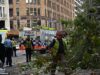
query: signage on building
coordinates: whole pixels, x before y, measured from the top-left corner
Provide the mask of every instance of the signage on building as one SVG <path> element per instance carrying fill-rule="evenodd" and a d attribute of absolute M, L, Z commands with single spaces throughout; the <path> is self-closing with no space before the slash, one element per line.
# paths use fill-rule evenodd
<path fill-rule="evenodd" d="M 24 36 L 34 36 L 34 31 L 24 31 Z"/>
<path fill-rule="evenodd" d="M 45 30 L 41 29 L 40 31 L 41 33 L 41 37 L 40 35 L 41 40 L 45 40 L 47 37 L 49 40 L 53 40 L 51 39 L 55 36 L 56 32 L 55 30 Z"/>

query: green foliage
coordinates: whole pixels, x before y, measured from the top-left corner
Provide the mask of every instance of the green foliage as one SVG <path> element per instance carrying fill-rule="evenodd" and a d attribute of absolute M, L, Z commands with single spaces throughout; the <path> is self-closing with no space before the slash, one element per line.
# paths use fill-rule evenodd
<path fill-rule="evenodd" d="M 49 55 L 43 55 L 36 53 L 34 57 L 33 55 L 33 59 L 35 58 L 35 60 L 32 60 L 33 61 L 26 63 L 28 64 L 23 64 L 19 65 L 20 68 L 22 72 L 29 71 L 33 73 L 31 74 L 38 75 L 39 75 L 44 72 L 44 73 L 48 73 L 48 70 L 50 73 L 49 64 L 51 63 L 48 63 L 52 60 L 51 59 Z M 37 56 L 37 54 L 38 54 L 38 55 Z"/>
<path fill-rule="evenodd" d="M 89 13 L 96 13 L 97 9 L 96 11 L 96 8 L 93 7 L 89 9 Z"/>
<path fill-rule="evenodd" d="M 66 57 L 67 61 L 68 59 L 69 61 L 68 65 L 73 69 L 75 69 L 79 67 L 83 69 L 97 69 L 99 68 L 100 70 L 100 21 L 98 21 L 94 15 L 92 15 L 95 14 L 96 10 L 95 8 L 91 8 L 91 9 L 89 8 L 90 9 L 86 9 L 83 13 L 78 14 L 74 21 L 74 23 L 72 23 L 73 25 L 68 24 L 68 22 L 62 21 L 63 23 L 61 24 L 65 24 L 67 26 L 65 30 L 69 29 L 68 28 L 68 25 L 73 26 L 70 32 L 69 31 L 69 35 L 66 37 L 69 37 L 69 39 L 65 38 L 67 39 L 68 42 L 69 40 L 68 47 L 69 45 L 68 49 Z M 88 5 L 87 3 L 86 7 L 88 8 Z M 85 12 L 89 12 L 86 14 Z M 90 14 L 91 12 L 94 14 Z M 90 12 L 87 11 L 92 11 Z"/>

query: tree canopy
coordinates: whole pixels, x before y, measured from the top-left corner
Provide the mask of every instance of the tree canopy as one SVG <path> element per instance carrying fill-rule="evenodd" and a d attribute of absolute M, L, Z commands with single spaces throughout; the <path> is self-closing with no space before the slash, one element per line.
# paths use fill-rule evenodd
<path fill-rule="evenodd" d="M 73 23 L 69 23 L 74 25 L 70 25 L 72 29 L 71 30 L 68 37 L 70 38 L 66 41 L 68 41 L 68 46 L 71 46 L 69 47 L 68 48 L 67 54 L 69 55 L 66 56 L 69 61 L 69 58 L 73 58 L 71 59 L 69 64 L 72 69 L 75 69 L 79 67 L 83 69 L 87 69 L 88 68 L 93 69 L 97 69 L 99 68 L 100 70 L 100 49 L 99 51 L 100 47 L 100 21 L 96 19 L 95 12 L 96 11 L 98 10 L 93 8 L 95 7 L 91 7 L 91 9 L 89 3 L 85 2 L 84 7 L 83 5 L 84 12 L 78 14 Z M 62 23 L 63 24 L 67 26 L 68 26 L 68 21 L 61 21 Z M 99 1 L 100 1 L 100 0 L 96 0 L 95 1 L 100 3 Z M 66 30 L 68 29 L 66 26 Z M 87 7 L 88 9 L 85 8 Z"/>

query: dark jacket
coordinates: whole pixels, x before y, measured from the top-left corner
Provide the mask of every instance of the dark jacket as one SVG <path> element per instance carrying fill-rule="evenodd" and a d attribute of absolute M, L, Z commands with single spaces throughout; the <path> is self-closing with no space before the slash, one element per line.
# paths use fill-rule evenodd
<path fill-rule="evenodd" d="M 0 43 L 0 58 L 5 57 L 5 48 L 4 44 Z"/>

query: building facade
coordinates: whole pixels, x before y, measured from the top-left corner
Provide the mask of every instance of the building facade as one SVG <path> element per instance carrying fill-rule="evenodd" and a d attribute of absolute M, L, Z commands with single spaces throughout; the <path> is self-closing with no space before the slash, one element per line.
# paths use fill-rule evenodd
<path fill-rule="evenodd" d="M 61 19 L 68 19 L 66 20 L 70 19 L 73 20 L 74 18 L 74 0 L 9 0 L 10 8 L 9 7 L 10 15 L 10 25 L 11 29 L 19 29 L 19 30 L 21 29 L 22 31 L 23 27 L 33 27 L 39 25 L 51 27 L 53 27 L 57 29 L 62 29 L 59 22 L 57 22 Z"/>
<path fill-rule="evenodd" d="M 10 30 L 10 26 L 9 17 L 9 5 L 8 0 L 0 0 L 0 29 L 6 29 Z"/>
<path fill-rule="evenodd" d="M 75 10 L 74 8 L 75 13 L 75 16 L 77 16 L 77 14 L 83 11 L 82 6 L 82 5 L 84 1 L 85 0 L 74 0 L 75 3 L 74 4 Z"/>

